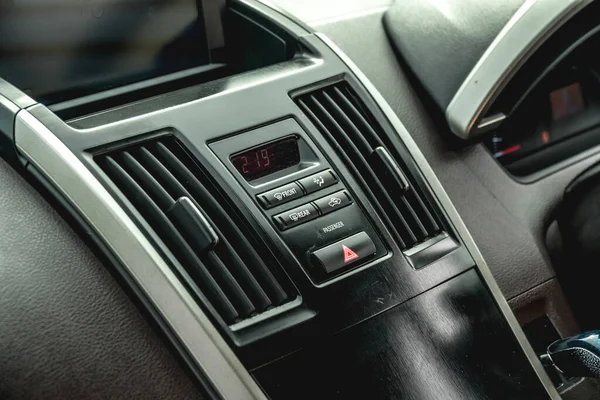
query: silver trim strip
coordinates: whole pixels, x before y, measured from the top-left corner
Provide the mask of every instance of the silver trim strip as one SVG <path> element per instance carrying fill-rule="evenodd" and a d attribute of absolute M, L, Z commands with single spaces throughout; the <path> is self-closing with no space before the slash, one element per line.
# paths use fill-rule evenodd
<path fill-rule="evenodd" d="M 152 245 L 111 195 L 77 157 L 44 125 L 26 110 L 20 110 L 15 121 L 15 139 L 18 150 L 34 165 L 40 170 L 78 211 L 114 253 L 174 331 L 182 343 L 222 398 L 229 399 L 266 399 L 264 394 L 210 321 Z"/>
<path fill-rule="evenodd" d="M 365 75 L 327 36 L 321 33 L 315 34 L 327 44 L 357 77 L 386 116 L 411 154 L 417 165 L 459 234 L 463 240 L 465 245 L 474 259 L 479 269 L 480 274 L 488 286 L 503 315 L 507 321 L 517 340 L 549 395 L 553 400 L 560 400 L 561 398 L 536 355 L 502 293 L 485 261 L 473 239 L 431 167 L 429 165 L 418 147 L 398 117 L 387 102 Z"/>
<path fill-rule="evenodd" d="M 478 133 L 482 133 L 487 132 L 498 127 L 507 117 L 504 113 L 499 113 L 482 119 L 478 125 L 477 128 Z"/>
<path fill-rule="evenodd" d="M 458 136 L 465 139 L 478 134 L 474 126 L 498 94 L 506 85 L 510 79 L 543 42 L 551 36 L 554 32 L 574 15 L 593 0 L 526 0 L 490 45 L 465 80 L 446 109 L 446 117 L 452 131 Z"/>

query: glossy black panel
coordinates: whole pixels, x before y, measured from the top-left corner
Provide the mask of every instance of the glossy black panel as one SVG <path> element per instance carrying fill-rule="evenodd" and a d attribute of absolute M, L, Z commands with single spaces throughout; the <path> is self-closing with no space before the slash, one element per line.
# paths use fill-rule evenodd
<path fill-rule="evenodd" d="M 547 399 L 546 394 L 492 299 L 475 271 L 471 270 L 389 311 L 322 341 L 318 345 L 292 355 L 254 371 L 254 376 L 272 399 L 331 399 L 335 398 L 396 399 Z"/>
<path fill-rule="evenodd" d="M 302 57 L 264 69 L 181 90 L 75 121 L 69 126 L 42 106 L 31 107 L 28 111 L 55 133 L 106 186 L 125 209 L 131 210 L 129 200 L 121 194 L 89 156 L 88 149 L 102 150 L 134 141 L 157 132 L 169 132 L 178 138 L 239 208 L 240 220 L 246 220 L 277 257 L 302 296 L 301 315 L 283 314 L 240 335 L 229 330 L 218 316 L 211 316 L 247 368 L 256 368 L 300 349 L 316 348 L 312 353 L 298 353 L 293 359 L 280 361 L 281 368 L 267 367 L 265 375 L 273 374 L 277 380 L 260 379 L 266 386 L 270 381 L 275 394 L 289 398 L 285 391 L 299 384 L 306 385 L 297 391 L 297 397 L 309 396 L 316 386 L 306 387 L 309 378 L 322 386 L 328 383 L 331 393 L 348 384 L 350 398 L 364 375 L 364 385 L 381 397 L 397 397 L 398 388 L 407 387 L 407 394 L 426 384 L 425 366 L 447 370 L 457 366 L 458 388 L 468 387 L 464 374 L 472 374 L 476 393 L 487 383 L 492 390 L 499 386 L 489 376 L 496 363 L 488 363 L 473 343 L 480 339 L 484 346 L 497 339 L 507 341 L 509 350 L 500 370 L 526 382 L 537 380 L 488 295 L 473 272 L 473 278 L 480 286 L 471 296 L 477 312 L 466 312 L 462 319 L 458 310 L 465 302 L 446 298 L 461 296 L 462 284 L 449 294 L 429 295 L 410 300 L 473 267 L 474 262 L 458 236 L 459 248 L 425 268 L 416 270 L 409 264 L 382 221 L 382 216 L 369 200 L 361 183 L 307 116 L 296 107 L 289 94 L 338 82 L 342 75 L 355 94 L 363 99 L 370 115 L 382 125 L 388 147 L 402 162 L 402 169 L 414 186 L 420 188 L 428 203 L 438 204 L 419 168 L 395 131 L 360 83 L 317 37 L 307 34 L 299 41 L 315 56 Z M 267 216 L 303 204 L 309 198 L 299 198 L 265 212 L 255 196 L 294 180 L 331 168 L 340 180 L 328 189 L 331 193 L 346 188 L 355 202 L 337 214 L 358 207 L 368 221 L 366 231 L 371 238 L 387 245 L 387 256 L 347 273 L 343 278 L 315 285 L 302 266 L 302 261 L 284 241 L 280 232 Z M 254 131 L 271 128 L 290 121 L 295 128 L 280 130 L 280 135 L 298 134 L 313 153 L 314 170 L 300 170 L 286 181 L 283 169 L 279 180 L 261 182 L 264 177 L 249 185 L 230 164 L 228 156 L 266 141 L 247 143 L 220 159 L 213 148 L 226 138 L 232 141 Z M 301 235 L 317 249 L 328 244 L 318 230 L 339 222 L 332 213 L 321 217 L 323 225 Z M 480 356 L 479 361 L 486 367 L 479 371 L 461 357 L 468 351 Z M 472 314 L 479 316 L 490 310 L 493 319 L 489 324 L 469 320 Z M 147 232 L 160 251 L 168 255 L 168 250 L 154 232 Z M 266 325 L 276 333 L 261 341 Z M 436 327 L 441 330 L 436 340 L 427 334 Z M 133 218 L 143 229 L 148 228 L 136 213 Z M 446 326 L 456 326 L 457 332 L 445 333 Z M 454 380 L 450 370 L 441 379 Z M 448 390 L 442 384 L 434 395 Z M 412 348 L 423 336 L 421 348 Z M 485 296 L 482 304 L 477 303 L 477 295 Z M 447 324 L 435 325 L 440 320 L 448 320 Z M 459 321 L 454 325 L 451 319 L 456 315 Z M 302 225 L 293 229 L 301 230 L 310 225 Z M 323 351 L 327 359 L 318 358 Z M 327 62 L 314 62 L 320 57 Z M 453 232 L 449 223 L 445 230 Z"/>
<path fill-rule="evenodd" d="M 198 86 L 171 93 L 156 104 L 159 112 L 137 115 L 141 110 L 149 111 L 155 106 L 138 108 L 139 102 L 123 108 L 115 120 L 96 117 L 78 121 L 76 125 L 86 131 L 73 129 L 43 107 L 31 107 L 29 111 L 70 147 L 101 181 L 106 182 L 106 176 L 85 153 L 90 148 L 102 149 L 115 146 L 114 141 L 128 142 L 140 139 L 149 132 L 172 132 L 202 164 L 230 197 L 232 202 L 239 205 L 243 216 L 270 246 L 271 251 L 280 259 L 286 261 L 283 267 L 302 296 L 303 315 L 316 315 L 312 320 L 285 330 L 281 328 L 267 340 L 255 341 L 263 332 L 259 328 L 248 337 L 232 334 L 221 320 L 216 318 L 212 321 L 220 327 L 246 367 L 254 368 L 303 347 L 312 341 L 347 328 L 400 304 L 474 266 L 473 260 L 464 245 L 426 268 L 416 271 L 409 264 L 382 223 L 381 216 L 369 202 L 360 184 L 328 143 L 306 116 L 297 109 L 289 94 L 303 87 L 313 90 L 312 84 L 327 77 L 336 77 L 348 71 L 315 36 L 304 36 L 303 43 L 317 54 L 328 55 L 326 64 L 307 64 L 301 59 L 258 71 L 254 74 L 243 74 L 206 86 Z M 294 128 L 280 130 L 282 135 L 296 134 L 305 140 L 306 148 L 313 153 L 311 161 L 320 165 L 314 168 L 314 173 L 333 168 L 340 181 L 323 194 L 347 188 L 355 204 L 319 218 L 322 224 L 309 231 L 310 223 L 292 229 L 306 231 L 301 237 L 312 241 L 315 249 L 341 239 L 335 230 L 325 236 L 318 231 L 341 220 L 336 216 L 358 206 L 372 225 L 356 231 L 366 231 L 374 241 L 389 244 L 388 256 L 376 260 L 376 265 L 366 264 L 350 271 L 340 280 L 333 279 L 316 286 L 292 251 L 282 238 L 280 232 L 265 214 L 259 201 L 250 201 L 254 196 L 287 183 L 285 179 L 269 182 L 251 190 L 228 161 L 230 155 L 255 144 L 248 142 L 226 155 L 227 165 L 212 150 L 224 138 L 234 140 L 244 134 L 285 124 L 291 121 Z M 388 129 L 392 146 L 406 163 L 405 173 L 415 179 L 415 184 L 425 189 L 427 185 L 399 137 L 388 125 L 385 118 L 360 83 L 351 75 L 345 75 L 346 80 L 376 118 Z M 293 208 L 314 198 L 307 196 L 268 210 L 269 215 Z M 128 200 L 109 183 L 107 187 L 126 208 L 130 207 Z M 301 179 L 310 170 L 304 169 L 289 179 Z M 286 316 L 287 320 L 281 327 L 288 328 L 294 318 Z M 268 107 L 255 99 L 270 99 Z M 156 239 L 157 246 L 164 252 L 164 246 Z M 317 159 L 316 153 L 325 155 L 326 159 Z M 429 203 L 436 203 L 435 198 L 428 198 Z M 94 125 L 112 120 L 111 124 Z M 315 199 L 322 195 L 315 193 Z"/>

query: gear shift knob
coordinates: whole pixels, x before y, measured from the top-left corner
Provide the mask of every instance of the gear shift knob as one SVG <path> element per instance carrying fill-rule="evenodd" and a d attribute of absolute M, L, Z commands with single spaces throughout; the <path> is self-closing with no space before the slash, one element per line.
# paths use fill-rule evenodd
<path fill-rule="evenodd" d="M 600 330 L 589 331 L 567 339 L 556 341 L 548 347 L 546 355 L 542 356 L 542 362 L 546 365 L 552 365 L 564 375 L 570 377 L 585 377 L 600 378 Z"/>

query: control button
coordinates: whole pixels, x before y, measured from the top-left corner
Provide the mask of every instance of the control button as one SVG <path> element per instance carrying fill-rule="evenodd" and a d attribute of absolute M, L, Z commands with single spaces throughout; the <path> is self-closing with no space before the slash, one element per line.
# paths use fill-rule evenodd
<path fill-rule="evenodd" d="M 317 262 L 324 269 L 326 273 L 330 273 L 364 259 L 376 253 L 376 248 L 374 243 L 368 235 L 364 231 L 357 234 L 337 242 L 312 253 L 313 257 Z"/>
<path fill-rule="evenodd" d="M 314 202 L 317 206 L 323 215 L 327 214 L 349 205 L 352 204 L 352 200 L 349 195 L 347 191 L 343 190 L 330 195 L 319 199 Z"/>
<path fill-rule="evenodd" d="M 293 182 L 292 183 L 285 185 L 259 195 L 258 196 L 259 199 L 264 208 L 271 208 L 276 206 L 293 200 L 301 197 L 304 195 L 302 189 L 297 183 Z"/>
<path fill-rule="evenodd" d="M 305 205 L 292 209 L 280 214 L 273 217 L 281 230 L 285 230 L 304 223 L 314 219 L 318 217 L 319 213 L 315 206 L 311 204 L 305 204 Z"/>
<path fill-rule="evenodd" d="M 331 170 L 326 170 L 298 181 L 305 190 L 307 194 L 309 194 L 333 185 L 337 182 L 337 178 Z"/>

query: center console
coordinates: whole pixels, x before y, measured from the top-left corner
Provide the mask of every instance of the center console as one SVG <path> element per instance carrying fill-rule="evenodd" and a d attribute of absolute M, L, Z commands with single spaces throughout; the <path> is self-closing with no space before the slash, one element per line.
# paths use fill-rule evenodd
<path fill-rule="evenodd" d="M 5 81 L 0 86 L 2 113 L 15 117 L 1 126 L 4 153 L 47 187 L 80 222 L 157 324 L 208 393 L 220 398 L 344 398 L 353 397 L 422 399 L 443 398 L 535 399 L 558 397 L 463 224 L 426 161 L 397 117 L 360 71 L 324 37 L 260 3 L 247 0 L 217 6 L 224 40 L 221 50 L 205 45 L 202 61 L 222 57 L 218 75 L 184 66 L 173 76 L 163 72 L 124 83 L 111 80 L 108 90 L 78 85 L 78 92 L 55 90 L 59 97 L 28 95 Z M 200 1 L 206 11 L 216 4 Z M 201 37 L 214 37 L 204 28 Z"/>

